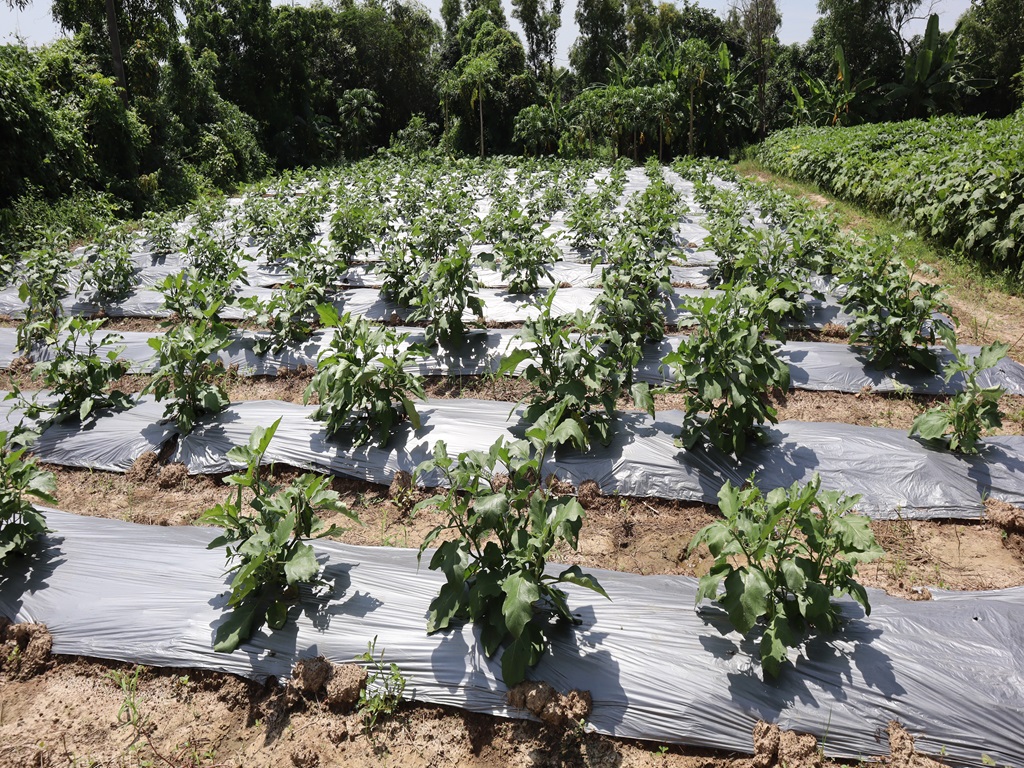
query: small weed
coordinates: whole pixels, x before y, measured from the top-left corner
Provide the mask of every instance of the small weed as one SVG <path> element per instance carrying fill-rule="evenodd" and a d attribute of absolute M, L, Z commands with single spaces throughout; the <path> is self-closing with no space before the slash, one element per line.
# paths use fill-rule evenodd
<path fill-rule="evenodd" d="M 137 730 L 143 721 L 137 705 L 138 684 L 144 668 L 140 665 L 136 665 L 131 671 L 112 670 L 105 676 L 114 682 L 121 690 L 124 696 L 121 706 L 118 711 L 117 718 L 119 724 L 129 724 Z"/>
<path fill-rule="evenodd" d="M 367 683 L 360 695 L 358 707 L 363 717 L 363 727 L 365 735 L 374 742 L 376 730 L 382 719 L 389 717 L 394 713 L 402 700 L 406 684 L 406 680 L 396 663 L 384 664 L 384 649 L 377 654 L 376 647 L 377 637 L 368 643 L 368 651 L 358 656 L 356 660 L 366 663 L 368 674 Z"/>

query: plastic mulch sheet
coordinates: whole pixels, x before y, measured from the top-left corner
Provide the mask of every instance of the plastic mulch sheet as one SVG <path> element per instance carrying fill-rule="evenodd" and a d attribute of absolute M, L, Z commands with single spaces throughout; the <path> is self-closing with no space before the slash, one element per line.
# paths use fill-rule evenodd
<path fill-rule="evenodd" d="M 569 585 L 569 605 L 581 624 L 551 629 L 551 650 L 528 675 L 565 691 L 575 688 L 591 691 L 594 705 L 588 726 L 614 736 L 752 753 L 751 729 L 761 719 L 816 736 L 830 757 L 856 759 L 883 752 L 878 735 L 895 718 L 915 737 L 917 748 L 956 764 L 981 766 L 983 753 L 1000 765 L 1024 764 L 1020 727 L 1024 717 L 1024 676 L 1021 671 L 1024 589 L 957 594 L 934 591 L 932 601 L 905 601 L 870 590 L 872 613 L 868 618 L 851 600 L 841 603 L 845 621 L 835 636 L 814 638 L 792 653 L 778 680 L 764 681 L 755 659 L 758 638 L 745 639 L 730 630 L 720 609 L 707 603 L 694 610 L 696 579 L 593 571 L 612 600 Z M 415 551 L 317 542 L 316 549 L 330 588 L 317 598 L 304 591 L 285 628 L 271 633 L 265 628 L 231 655 L 213 653 L 210 646 L 227 598 L 223 551 L 205 549 L 215 532 L 208 528 L 147 526 L 49 511 L 46 519 L 52 531 L 0 575 L 0 613 L 16 621 L 46 623 L 53 637 L 53 652 L 161 666 L 212 669 L 254 678 L 287 677 L 298 658 L 323 656 L 336 663 L 350 663 L 373 639 L 407 679 L 406 695 L 416 700 L 500 715 L 526 716 L 509 709 L 497 659 L 486 660 L 470 624 L 428 637 L 425 628 L 428 605 L 444 578 L 418 565 Z"/>
<path fill-rule="evenodd" d="M 653 420 L 644 413 L 619 413 L 612 443 L 605 448 L 595 441 L 587 453 L 565 449 L 555 454 L 546 470 L 577 485 L 593 479 L 604 493 L 714 502 L 725 479 L 738 484 L 755 472 L 757 485 L 766 489 L 809 481 L 816 471 L 823 477 L 823 487 L 863 495 L 857 510 L 879 519 L 979 518 L 985 495 L 1024 507 L 1024 437 L 1008 436 L 985 439 L 980 456 L 969 458 L 934 449 L 900 431 L 832 423 L 785 422 L 765 432 L 765 444 L 753 446 L 739 462 L 714 450 L 685 450 L 674 445 L 682 418 L 681 411 L 662 411 Z M 355 448 L 343 440 L 328 440 L 322 425 L 307 418 L 314 408 L 276 401 L 237 402 L 180 439 L 173 459 L 186 465 L 190 473 L 205 474 L 231 471 L 226 451 L 245 442 L 253 429 L 283 419 L 265 459 L 387 484 L 397 471 L 413 472 L 420 463 L 430 457 L 436 441 L 444 440 L 451 456 L 467 450 L 486 450 L 500 436 L 515 438 L 525 427 L 509 403 L 461 399 L 430 401 L 419 407 L 422 428 L 415 431 L 406 422 L 383 450 L 372 443 Z M 421 481 L 429 485 L 437 480 L 428 476 Z"/>
<path fill-rule="evenodd" d="M 822 391 L 858 392 L 868 389 L 880 392 L 906 391 L 925 394 L 948 394 L 963 390 L 963 376 L 959 374 L 946 383 L 942 376 L 913 370 L 876 370 L 861 351 L 847 345 L 822 342 L 789 342 L 780 346 L 779 355 L 789 365 L 792 388 Z M 471 330 L 466 342 L 454 349 L 436 348 L 426 357 L 409 360 L 406 367 L 423 375 L 479 375 L 497 371 L 502 356 L 519 346 L 516 329 Z M 314 334 L 302 345 L 257 355 L 252 347 L 258 333 L 238 332 L 233 335 L 230 344 L 217 355 L 226 367 L 237 366 L 240 375 L 275 375 L 282 369 L 315 368 L 319 353 L 329 345 L 333 332 L 326 330 Z M 670 336 L 660 342 L 645 345 L 644 354 L 636 373 L 638 380 L 659 384 L 672 380 L 671 372 L 660 363 L 665 355 L 678 348 L 680 337 Z M 154 366 L 154 351 L 148 342 L 161 334 L 123 331 L 116 345 L 125 347 L 119 357 L 129 362 L 133 372 L 150 372 Z M 1024 395 L 1024 365 L 1005 357 L 995 366 L 980 373 L 977 381 L 981 387 L 1002 386 L 1008 394 Z M 0 368 L 7 368 L 20 355 L 15 351 L 16 329 L 0 327 Z M 410 335 L 405 345 L 426 341 L 421 328 L 395 328 Z M 50 359 L 53 353 L 48 347 L 33 350 L 32 358 L 38 361 Z M 945 348 L 936 348 L 943 366 L 954 358 Z M 980 347 L 964 345 L 959 349 L 969 357 L 976 356 Z M 97 340 L 107 336 L 101 329 L 96 335 Z"/>

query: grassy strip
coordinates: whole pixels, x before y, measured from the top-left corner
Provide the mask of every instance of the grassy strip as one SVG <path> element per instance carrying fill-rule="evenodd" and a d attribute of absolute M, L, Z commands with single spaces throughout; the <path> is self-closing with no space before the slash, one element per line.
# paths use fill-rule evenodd
<path fill-rule="evenodd" d="M 734 167 L 739 174 L 777 186 L 790 195 L 827 207 L 839 220 L 843 228 L 866 237 L 894 238 L 896 254 L 930 266 L 938 271 L 938 280 L 946 286 L 949 298 L 960 322 L 959 335 L 962 342 L 981 344 L 1004 340 L 1012 345 L 1011 354 L 1019 359 L 1024 358 L 1024 298 L 1021 294 L 1024 287 L 1004 273 L 994 272 L 978 262 L 956 254 L 952 250 L 932 243 L 898 222 L 852 203 L 837 199 L 814 183 L 794 179 L 774 173 L 756 160 L 744 159 Z"/>

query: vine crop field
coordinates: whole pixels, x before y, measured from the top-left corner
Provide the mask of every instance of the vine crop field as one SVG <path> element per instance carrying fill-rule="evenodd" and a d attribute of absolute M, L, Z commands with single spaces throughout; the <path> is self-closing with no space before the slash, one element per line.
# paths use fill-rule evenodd
<path fill-rule="evenodd" d="M 295 174 L 88 242 L 72 253 L 42 245 L 20 254 L 0 293 L 0 362 L 6 369 L 0 569 L 0 765 L 617 765 L 812 766 L 859 759 L 902 765 L 1021 765 L 1020 619 L 1024 610 L 1024 367 L 1013 338 L 967 346 L 941 286 L 886 242 L 856 237 L 823 210 L 708 161 L 642 166 L 497 159 L 436 164 L 373 160 L 336 170 Z"/>
<path fill-rule="evenodd" d="M 921 234 L 995 270 L 1006 272 L 1010 283 L 1019 285 L 1024 269 L 1024 147 L 1021 143 L 1023 116 L 1019 113 L 1000 120 L 951 117 L 857 126 L 835 130 L 824 128 L 802 127 L 779 131 L 763 144 L 758 157 L 771 170 L 799 179 L 808 180 L 841 198 L 893 216 Z"/>

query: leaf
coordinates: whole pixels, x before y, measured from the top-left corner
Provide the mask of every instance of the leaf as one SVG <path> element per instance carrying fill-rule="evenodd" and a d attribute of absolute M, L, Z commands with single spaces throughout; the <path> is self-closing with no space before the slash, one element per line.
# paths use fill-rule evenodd
<path fill-rule="evenodd" d="M 718 598 L 726 610 L 733 626 L 742 634 L 748 633 L 759 617 L 768 611 L 768 597 L 771 592 L 771 588 L 762 571 L 756 568 L 748 568 L 741 570 L 733 570 L 725 579 L 725 594 Z"/>
<path fill-rule="evenodd" d="M 949 420 L 948 413 L 943 409 L 935 408 L 915 417 L 909 434 L 918 434 L 925 439 L 939 439 L 944 436 L 949 426 Z"/>
<path fill-rule="evenodd" d="M 222 623 L 216 629 L 213 648 L 215 652 L 230 653 L 237 649 L 240 644 L 250 639 L 255 627 L 262 618 L 259 614 L 259 601 L 254 598 L 244 602 L 233 609 Z"/>
<path fill-rule="evenodd" d="M 463 582 L 446 582 L 440 589 L 437 596 L 430 602 L 427 625 L 427 633 L 431 634 L 449 627 L 451 621 L 458 613 L 461 607 L 465 590 Z"/>
<path fill-rule="evenodd" d="M 501 660 L 503 682 L 508 687 L 513 687 L 525 679 L 527 670 L 538 662 L 545 648 L 545 640 L 539 629 L 532 625 L 528 625 L 523 633 L 514 639 L 508 644 L 503 652 Z"/>
<path fill-rule="evenodd" d="M 502 590 L 506 597 L 502 606 L 502 612 L 509 631 L 512 636 L 518 638 L 532 617 L 533 613 L 533 604 L 540 596 L 538 585 L 533 581 L 523 577 L 521 573 L 511 573 L 502 584 Z"/>
<path fill-rule="evenodd" d="M 610 598 L 594 576 L 583 573 L 579 566 L 574 565 L 562 572 L 558 577 L 558 581 L 571 583 L 591 590 L 601 595 L 610 600 Z"/>
<path fill-rule="evenodd" d="M 634 383 L 631 389 L 632 397 L 636 407 L 646 412 L 653 417 L 655 414 L 655 406 L 650 387 L 647 383 Z"/>
<path fill-rule="evenodd" d="M 315 552 L 309 544 L 299 544 L 293 551 L 285 563 L 284 568 L 286 578 L 289 585 L 312 582 L 319 571 L 319 565 L 316 559 Z"/>

